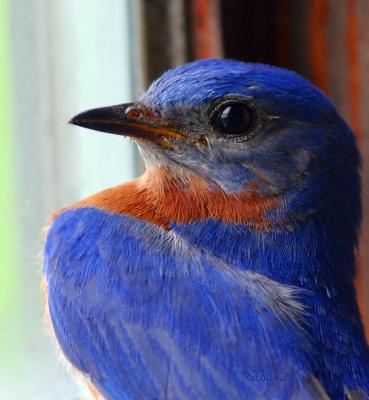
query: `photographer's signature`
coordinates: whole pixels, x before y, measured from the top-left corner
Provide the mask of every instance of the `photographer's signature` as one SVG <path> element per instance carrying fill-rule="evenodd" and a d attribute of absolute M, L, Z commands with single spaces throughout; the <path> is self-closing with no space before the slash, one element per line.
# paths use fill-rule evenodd
<path fill-rule="evenodd" d="M 262 370 L 252 370 L 246 372 L 246 379 L 251 382 L 285 382 L 287 378 L 287 373 L 272 371 L 268 371 L 268 373 L 267 373 Z"/>

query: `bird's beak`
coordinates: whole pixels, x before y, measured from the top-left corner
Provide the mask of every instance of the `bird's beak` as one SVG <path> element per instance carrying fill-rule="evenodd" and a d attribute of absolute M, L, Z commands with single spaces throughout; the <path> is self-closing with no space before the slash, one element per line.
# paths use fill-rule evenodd
<path fill-rule="evenodd" d="M 79 114 L 72 118 L 69 123 L 79 126 L 98 131 L 141 139 L 145 139 L 162 145 L 165 147 L 170 147 L 170 139 L 185 139 L 186 135 L 167 124 L 163 123 L 155 117 L 151 110 L 143 110 L 134 105 L 134 103 L 128 103 L 119 105 L 97 108 L 86 111 Z"/>

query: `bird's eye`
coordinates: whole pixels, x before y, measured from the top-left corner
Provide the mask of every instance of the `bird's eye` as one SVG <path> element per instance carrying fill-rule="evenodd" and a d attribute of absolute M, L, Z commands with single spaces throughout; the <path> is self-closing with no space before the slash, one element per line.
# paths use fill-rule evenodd
<path fill-rule="evenodd" d="M 251 127 L 252 123 L 253 115 L 252 111 L 246 104 L 242 103 L 237 103 L 233 102 L 231 103 L 227 103 L 222 105 L 216 109 L 212 117 L 213 123 L 217 131 L 224 135 L 231 136 L 238 136 L 244 134 Z"/>

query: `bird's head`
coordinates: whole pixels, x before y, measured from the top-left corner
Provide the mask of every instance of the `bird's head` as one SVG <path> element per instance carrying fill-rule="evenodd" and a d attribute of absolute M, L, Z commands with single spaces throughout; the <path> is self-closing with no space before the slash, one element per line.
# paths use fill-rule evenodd
<path fill-rule="evenodd" d="M 233 195 L 254 191 L 265 197 L 276 197 L 280 205 L 275 217 L 284 217 L 289 214 L 298 220 L 326 205 L 358 209 L 349 211 L 359 219 L 359 182 L 357 172 L 359 161 L 354 138 L 351 131 L 338 114 L 330 100 L 318 89 L 297 74 L 287 70 L 260 64 L 253 64 L 221 59 L 211 59 L 192 62 L 168 71 L 152 84 L 144 95 L 137 102 L 91 110 L 78 115 L 70 121 L 77 125 L 96 130 L 133 137 L 141 149 L 148 166 L 165 167 L 178 176 L 195 176 L 204 180 L 215 190 L 219 189 Z"/>

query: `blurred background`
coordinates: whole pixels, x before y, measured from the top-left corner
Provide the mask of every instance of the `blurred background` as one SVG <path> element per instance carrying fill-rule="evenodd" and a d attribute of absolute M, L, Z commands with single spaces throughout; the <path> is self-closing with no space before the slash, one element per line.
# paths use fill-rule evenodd
<path fill-rule="evenodd" d="M 369 43 L 369 0 L 109 0 L 104 2 L 96 0 L 0 0 L 0 367 L 0 400 L 57 400 L 78 398 L 79 390 L 57 362 L 57 353 L 42 329 L 42 313 L 39 290 L 41 270 L 42 229 L 51 211 L 105 188 L 132 178 L 142 172 L 143 167 L 134 145 L 127 140 L 111 135 L 102 135 L 67 125 L 67 120 L 84 109 L 129 101 L 136 97 L 167 68 L 198 58 L 223 57 L 255 62 L 264 62 L 293 69 L 310 79 L 332 97 L 339 110 L 354 129 L 363 158 L 363 194 L 364 218 L 360 250 L 357 258 L 359 270 L 357 284 L 362 313 L 367 327 L 369 320 Z"/>

